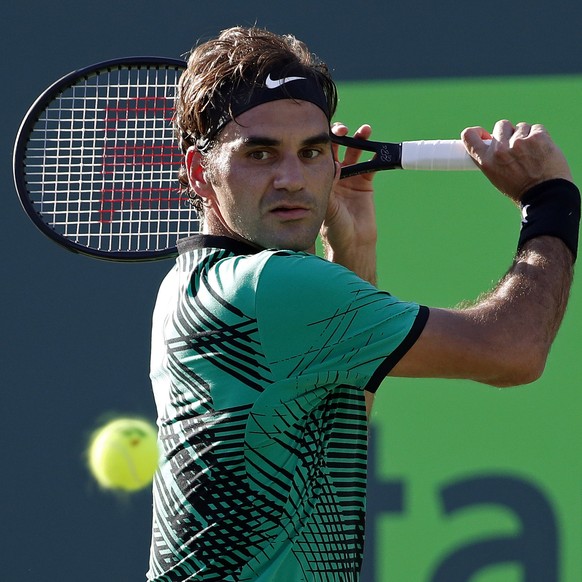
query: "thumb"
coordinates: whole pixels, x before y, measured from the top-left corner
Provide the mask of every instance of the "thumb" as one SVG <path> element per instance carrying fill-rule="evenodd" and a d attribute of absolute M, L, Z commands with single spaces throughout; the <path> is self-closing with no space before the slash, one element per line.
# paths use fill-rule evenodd
<path fill-rule="evenodd" d="M 471 127 L 465 129 L 461 134 L 461 138 L 468 152 L 474 160 L 475 159 L 479 164 L 482 164 L 485 154 L 489 147 L 492 138 L 491 134 L 481 127 Z"/>

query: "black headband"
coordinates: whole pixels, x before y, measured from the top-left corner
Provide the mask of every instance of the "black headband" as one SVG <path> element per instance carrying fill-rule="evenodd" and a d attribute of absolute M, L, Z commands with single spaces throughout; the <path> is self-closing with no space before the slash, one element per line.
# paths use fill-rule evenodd
<path fill-rule="evenodd" d="M 311 73 L 304 71 L 291 72 L 287 71 L 283 74 L 269 73 L 263 82 L 251 84 L 247 83 L 241 83 L 235 87 L 228 85 L 222 90 L 219 100 L 220 106 L 212 106 L 211 112 L 214 117 L 211 129 L 196 141 L 197 149 L 202 152 L 207 148 L 211 142 L 227 123 L 243 113 L 261 104 L 282 99 L 302 100 L 310 102 L 322 109 L 329 121 L 330 115 L 328 100 L 318 79 Z"/>

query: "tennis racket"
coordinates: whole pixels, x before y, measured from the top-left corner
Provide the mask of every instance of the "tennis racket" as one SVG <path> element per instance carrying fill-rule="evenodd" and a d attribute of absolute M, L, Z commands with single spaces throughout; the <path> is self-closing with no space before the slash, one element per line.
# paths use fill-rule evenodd
<path fill-rule="evenodd" d="M 446 171 L 477 170 L 477 166 L 467 152 L 461 140 L 432 140 L 406 141 L 398 143 L 383 142 L 364 140 L 346 136 L 342 137 L 332 135 L 332 141 L 340 145 L 367 151 L 375 153 L 373 157 L 369 160 L 352 165 L 343 167 L 341 173 L 341 178 L 372 172 L 395 169 L 414 170 Z"/>
<path fill-rule="evenodd" d="M 69 250 L 102 259 L 117 261 L 142 261 L 175 257 L 177 240 L 200 231 L 200 221 L 194 209 L 179 193 L 177 175 L 183 157 L 175 140 L 172 121 L 177 80 L 186 66 L 183 60 L 154 57 L 137 57 L 111 60 L 71 72 L 45 90 L 28 111 L 19 129 L 14 149 L 13 168 L 16 188 L 24 210 L 42 232 Z M 342 178 L 368 172 L 391 169 L 476 169 L 460 141 L 408 142 L 393 144 L 333 136 L 333 140 L 339 144 L 374 152 L 372 159 L 342 169 Z"/>
<path fill-rule="evenodd" d="M 199 230 L 199 221 L 195 211 L 179 194 L 177 175 L 183 157 L 174 137 L 172 122 L 177 81 L 186 64 L 183 60 L 151 57 L 137 57 L 102 62 L 67 74 L 43 92 L 27 113 L 19 129 L 14 150 L 13 165 L 15 184 L 23 208 L 42 232 L 70 250 L 99 258 L 121 261 L 152 260 L 176 255 L 176 240 Z"/>

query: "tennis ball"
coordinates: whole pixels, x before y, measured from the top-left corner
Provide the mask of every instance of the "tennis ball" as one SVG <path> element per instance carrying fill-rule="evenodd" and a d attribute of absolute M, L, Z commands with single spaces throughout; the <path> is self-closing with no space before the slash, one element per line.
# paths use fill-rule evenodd
<path fill-rule="evenodd" d="M 158 466 L 159 454 L 157 443 L 157 432 L 155 427 L 147 421 L 133 418 L 119 418 L 105 424 L 93 433 L 88 450 L 88 459 L 90 471 L 99 484 L 105 489 L 120 490 L 130 492 L 136 491 L 145 487 L 151 483 L 154 474 Z"/>

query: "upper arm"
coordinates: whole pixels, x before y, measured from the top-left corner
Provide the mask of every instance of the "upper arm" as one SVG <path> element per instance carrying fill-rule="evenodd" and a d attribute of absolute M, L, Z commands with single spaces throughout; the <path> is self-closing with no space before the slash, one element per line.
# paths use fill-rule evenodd
<path fill-rule="evenodd" d="M 392 370 L 390 376 L 466 379 L 500 387 L 526 384 L 537 379 L 543 371 L 547 351 L 539 350 L 534 333 L 529 335 L 526 328 L 535 323 L 524 321 L 512 325 L 513 318 L 503 321 L 503 315 L 492 316 L 488 309 L 478 307 L 468 310 L 430 309 L 427 322 L 417 341 Z"/>
<path fill-rule="evenodd" d="M 392 370 L 392 375 L 417 377 L 464 378 L 499 386 L 523 384 L 533 381 L 541 375 L 551 346 L 559 328 L 566 306 L 572 279 L 572 255 L 564 243 L 554 237 L 539 237 L 528 241 L 508 273 L 493 291 L 471 308 L 454 310 L 432 309 L 422 333 L 414 345 Z"/>
<path fill-rule="evenodd" d="M 265 263 L 256 291 L 256 311 L 263 350 L 272 372 L 278 377 L 306 374 L 346 373 L 353 384 L 369 390 L 376 388 L 390 368 L 418 335 L 421 326 L 416 326 L 420 310 L 420 305 L 400 301 L 385 292 L 380 291 L 345 268 L 316 257 L 293 254 L 286 256 L 282 253 L 272 257 Z"/>

